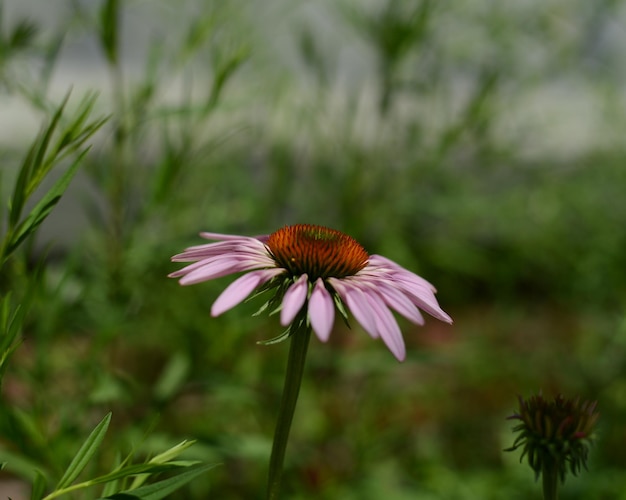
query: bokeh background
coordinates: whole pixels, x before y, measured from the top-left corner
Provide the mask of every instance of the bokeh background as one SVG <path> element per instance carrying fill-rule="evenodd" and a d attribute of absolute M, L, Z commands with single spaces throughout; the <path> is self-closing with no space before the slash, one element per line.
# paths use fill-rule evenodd
<path fill-rule="evenodd" d="M 517 452 L 507 454 L 518 396 L 539 392 L 597 400 L 601 416 L 587 471 L 565 482 L 563 499 L 620 499 L 626 490 L 626 250 L 626 3 L 614 0 L 493 1 L 377 0 L 261 1 L 157 0 L 3 0 L 0 60 L 0 161 L 3 204 L 29 143 L 71 87 L 70 108 L 88 92 L 98 92 L 95 115 L 110 115 L 65 197 L 12 267 L 10 286 L 18 291 L 42 258 L 43 276 L 23 340 L 5 375 L 0 404 L 0 458 L 7 463 L 0 486 L 31 477 L 34 469 L 62 472 L 88 431 L 111 409 L 113 426 L 93 468 L 110 466 L 116 453 L 135 447 L 146 455 L 187 438 L 197 440 L 188 457 L 222 463 L 173 498 L 248 499 L 262 495 L 288 345 L 260 346 L 256 342 L 280 334 L 277 318 L 251 317 L 263 300 L 244 304 L 218 318 L 209 317 L 210 304 L 233 277 L 185 288 L 165 276 L 176 268 L 169 256 L 199 241 L 198 231 L 256 235 L 298 222 L 326 225 L 354 236 L 371 253 L 383 254 L 435 283 L 442 307 L 456 320 L 452 327 L 431 319 L 420 329 L 400 320 L 409 351 L 403 364 L 356 326 L 337 324 L 328 345 L 313 339 L 286 460 L 285 499 L 539 499 L 539 485 Z"/>

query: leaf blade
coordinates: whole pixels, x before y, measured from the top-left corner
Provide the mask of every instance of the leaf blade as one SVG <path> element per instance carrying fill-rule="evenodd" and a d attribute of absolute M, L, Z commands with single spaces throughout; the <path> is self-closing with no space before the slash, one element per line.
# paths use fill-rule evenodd
<path fill-rule="evenodd" d="M 80 153 L 72 164 L 51 188 L 33 208 L 30 213 L 17 227 L 8 245 L 6 252 L 6 256 L 12 253 L 22 242 L 26 237 L 33 233 L 38 226 L 44 221 L 59 201 L 76 173 L 83 159 L 89 150 L 86 149 Z"/>
<path fill-rule="evenodd" d="M 188 470 L 170 478 L 145 486 L 132 490 L 124 491 L 111 496 L 99 499 L 100 500 L 161 500 L 200 475 L 215 467 L 218 464 L 206 464 L 192 467 Z"/>
<path fill-rule="evenodd" d="M 103 440 L 111 420 L 111 413 L 108 413 L 89 435 L 70 464 L 62 477 L 56 487 L 57 490 L 64 488 L 71 484 L 78 476 L 82 471 L 92 457 L 96 452 Z"/>

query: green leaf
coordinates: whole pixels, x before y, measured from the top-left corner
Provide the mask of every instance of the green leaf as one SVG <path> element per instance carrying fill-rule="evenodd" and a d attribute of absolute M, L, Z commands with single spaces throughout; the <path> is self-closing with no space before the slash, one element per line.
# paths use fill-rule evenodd
<path fill-rule="evenodd" d="M 44 162 L 44 157 L 52 136 L 57 126 L 70 95 L 68 92 L 56 111 L 49 125 L 41 131 L 31 146 L 23 162 L 17 179 L 15 184 L 10 206 L 9 221 L 10 227 L 14 227 L 17 223 L 21 215 L 25 203 L 27 199 L 37 186 L 33 183 L 33 179 Z"/>
<path fill-rule="evenodd" d="M 224 86 L 237 69 L 249 58 L 249 51 L 246 47 L 242 47 L 236 52 L 229 55 L 227 59 L 223 61 L 219 61 L 214 69 L 215 75 L 211 89 L 205 105 L 205 112 L 209 112 L 217 105 Z"/>
<path fill-rule="evenodd" d="M 120 490 L 120 479 L 114 479 L 106 482 L 101 494 L 106 497 L 111 495 Z M 115 471 L 121 469 L 125 461 L 121 462 L 120 458 L 119 453 L 116 453 L 117 456 L 115 460 L 116 466 Z"/>
<path fill-rule="evenodd" d="M 54 114 L 50 123 L 41 136 L 35 156 L 33 160 L 32 171 L 32 176 L 29 180 L 29 183 L 26 187 L 25 195 L 28 197 L 35 191 L 52 165 L 45 161 L 47 151 L 53 135 L 61 119 L 64 110 L 70 96 L 69 90 Z"/>
<path fill-rule="evenodd" d="M 100 34 L 101 43 L 108 61 L 111 65 L 115 65 L 118 60 L 118 50 L 119 16 L 119 0 L 105 0 L 100 12 L 101 29 Z"/>
<path fill-rule="evenodd" d="M 42 273 L 42 265 L 38 265 L 33 271 L 26 291 L 21 298 L 19 303 L 14 306 L 12 305 L 13 295 L 10 291 L 0 301 L 0 384 L 5 371 L 10 357 L 20 344 L 20 338 L 26 315 L 30 309 L 36 293 L 40 286 Z"/>
<path fill-rule="evenodd" d="M 104 475 L 86 481 L 82 483 L 82 487 L 87 487 L 99 484 L 107 483 L 113 481 L 140 474 L 152 474 L 169 471 L 183 467 L 187 467 L 198 464 L 197 460 L 192 462 L 184 461 L 180 461 L 161 464 L 151 463 L 137 464 L 126 466 Z"/>
<path fill-rule="evenodd" d="M 33 44 L 33 43 L 38 31 L 38 26 L 27 19 L 19 21 L 10 35 L 9 45 L 13 50 L 18 50 L 26 48 Z"/>
<path fill-rule="evenodd" d="M 189 482 L 217 465 L 218 464 L 206 464 L 193 467 L 173 477 L 133 490 L 128 490 L 98 500 L 159 500 L 166 497 Z"/>
<path fill-rule="evenodd" d="M 38 144 L 41 139 L 41 133 L 35 140 L 29 149 L 20 168 L 20 170 L 14 186 L 13 194 L 9 204 L 9 228 L 14 227 L 19 220 L 24 205 L 27 198 L 27 186 L 30 180 L 32 168 Z"/>
<path fill-rule="evenodd" d="M 1 383 L 8 360 L 20 343 L 17 340 L 24 320 L 25 312 L 27 309 L 26 304 L 18 304 L 13 311 L 11 305 L 12 294 L 9 292 L 0 302 L 0 381 Z"/>
<path fill-rule="evenodd" d="M 59 201 L 70 183 L 88 150 L 86 148 L 75 160 L 74 162 L 61 177 L 57 180 L 53 186 L 34 207 L 31 212 L 18 226 L 8 246 L 5 257 L 12 253 L 22 242 L 28 236 L 33 233 L 38 226 L 44 221 Z"/>
<path fill-rule="evenodd" d="M 288 339 L 292 334 L 291 328 L 288 328 L 288 329 L 276 337 L 266 340 L 257 341 L 257 344 L 262 345 L 271 345 L 279 343 L 284 341 Z"/>
<path fill-rule="evenodd" d="M 176 462 L 171 461 L 187 449 L 195 444 L 196 440 L 190 441 L 185 440 L 180 443 L 150 459 L 149 464 L 184 463 L 180 461 Z M 141 474 L 136 476 L 133 482 L 129 488 L 129 490 L 134 490 L 141 486 L 148 478 L 150 474 Z M 188 464 L 192 466 L 192 463 Z"/>
<path fill-rule="evenodd" d="M 90 123 L 86 123 L 88 118 L 92 111 L 98 94 L 94 92 L 89 92 L 82 100 L 78 107 L 77 113 L 60 132 L 60 136 L 47 154 L 44 155 L 39 162 L 35 164 L 31 180 L 26 194 L 30 196 L 41 183 L 48 174 L 52 168 L 73 153 L 77 151 L 108 119 L 108 117 L 101 118 Z"/>
<path fill-rule="evenodd" d="M 30 500 L 40 500 L 43 498 L 46 488 L 46 479 L 44 475 L 38 470 L 35 472 L 35 476 L 32 487 Z"/>
<path fill-rule="evenodd" d="M 111 413 L 108 413 L 101 422 L 97 425 L 83 444 L 63 476 L 57 485 L 56 490 L 66 487 L 71 484 L 79 475 L 97 450 L 101 443 L 108 428 L 111 418 Z"/>
<path fill-rule="evenodd" d="M 184 467 L 189 467 L 197 465 L 198 461 L 177 461 L 164 464 L 153 464 L 149 463 L 132 465 L 117 469 L 110 473 L 88 480 L 61 488 L 57 487 L 54 491 L 47 495 L 44 500 L 50 500 L 67 494 L 71 492 L 101 484 L 114 482 L 125 477 L 141 474 L 154 474 L 173 470 Z"/>
<path fill-rule="evenodd" d="M 54 151 L 57 157 L 54 162 L 57 163 L 73 152 L 76 151 L 108 121 L 109 116 L 102 117 L 89 123 L 87 121 L 91 114 L 98 96 L 98 92 L 88 92 L 79 105 L 79 110 L 76 115 L 65 128 L 61 137 L 57 142 Z M 62 150 L 65 153 L 61 154 Z"/>
<path fill-rule="evenodd" d="M 162 401 L 166 401 L 174 396 L 185 381 L 190 369 L 190 360 L 185 354 L 178 352 L 171 357 L 161 375 L 157 381 L 154 388 L 154 395 L 157 400 Z"/>

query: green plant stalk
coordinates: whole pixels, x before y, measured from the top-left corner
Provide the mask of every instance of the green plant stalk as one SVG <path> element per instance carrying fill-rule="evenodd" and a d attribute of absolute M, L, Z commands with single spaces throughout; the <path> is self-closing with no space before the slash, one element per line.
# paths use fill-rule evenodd
<path fill-rule="evenodd" d="M 542 476 L 543 496 L 544 500 L 558 500 L 558 480 L 559 482 L 558 465 L 557 460 L 551 457 L 550 458 L 546 457 L 543 462 L 542 471 Z"/>
<path fill-rule="evenodd" d="M 302 316 L 298 316 L 293 324 L 298 325 L 290 338 L 290 346 L 283 390 L 274 436 L 269 468 L 267 495 L 267 500 L 278 500 L 285 452 L 288 441 L 290 429 L 293 418 L 303 375 L 305 362 L 311 331 L 310 327 Z"/>

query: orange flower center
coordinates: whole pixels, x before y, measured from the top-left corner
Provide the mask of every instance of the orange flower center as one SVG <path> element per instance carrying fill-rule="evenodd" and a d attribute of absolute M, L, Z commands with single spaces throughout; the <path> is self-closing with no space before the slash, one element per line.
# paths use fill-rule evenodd
<path fill-rule="evenodd" d="M 365 267 L 369 258 L 368 254 L 362 246 L 353 238 L 338 231 L 321 226 L 305 224 L 299 224 L 284 227 L 270 235 L 266 244 L 272 256 L 278 265 L 286 269 L 294 276 L 307 274 L 311 282 L 315 281 L 318 277 L 325 278 L 331 277 L 340 278 L 353 275 Z"/>

